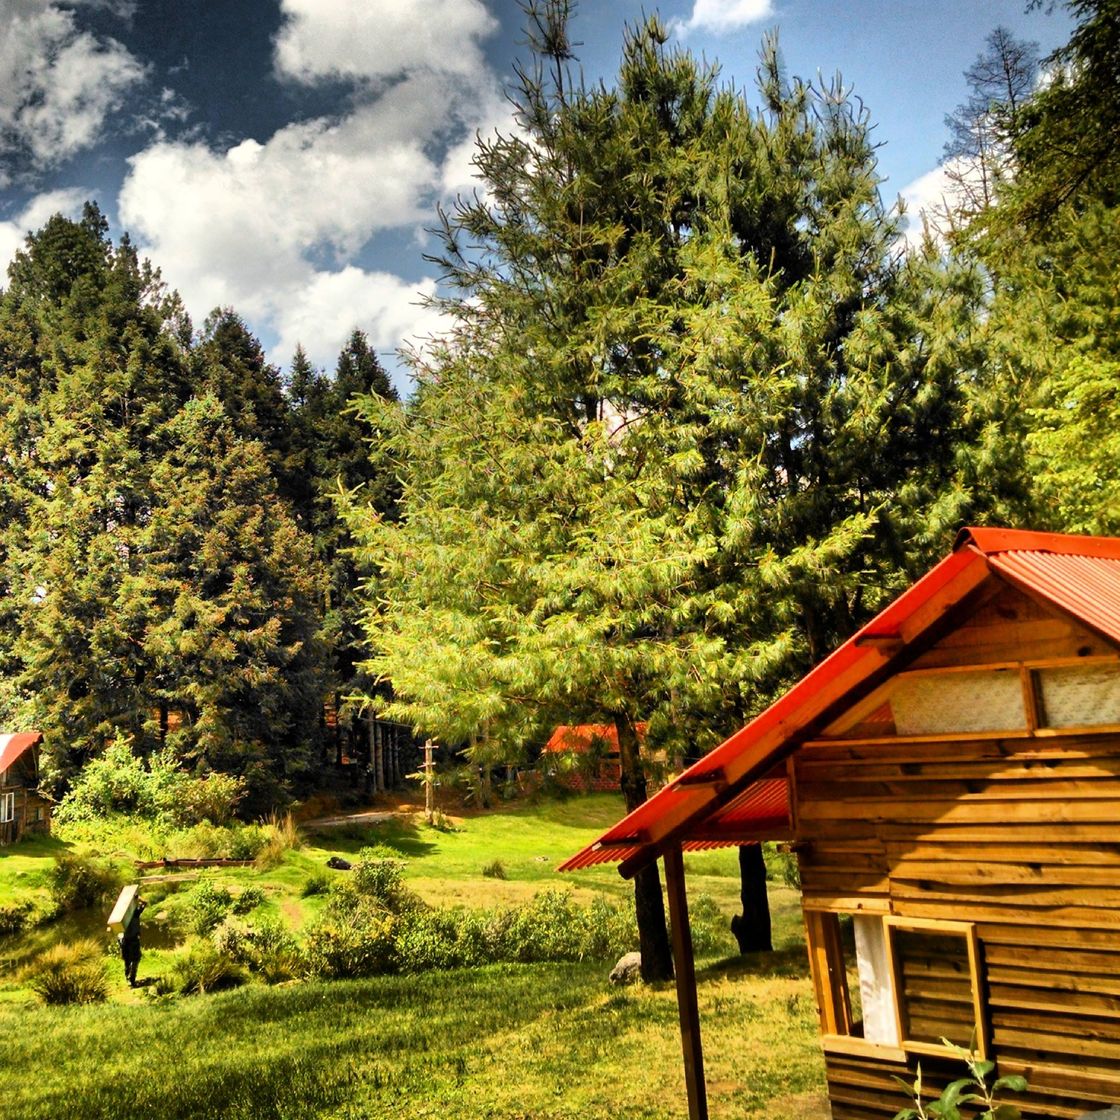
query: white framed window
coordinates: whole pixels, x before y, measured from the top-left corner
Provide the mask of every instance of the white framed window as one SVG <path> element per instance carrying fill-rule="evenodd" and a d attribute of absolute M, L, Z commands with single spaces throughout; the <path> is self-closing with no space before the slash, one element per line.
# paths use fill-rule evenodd
<path fill-rule="evenodd" d="M 13 821 L 15 816 L 15 796 L 14 792 L 0 794 L 0 823 L 7 823 Z"/>

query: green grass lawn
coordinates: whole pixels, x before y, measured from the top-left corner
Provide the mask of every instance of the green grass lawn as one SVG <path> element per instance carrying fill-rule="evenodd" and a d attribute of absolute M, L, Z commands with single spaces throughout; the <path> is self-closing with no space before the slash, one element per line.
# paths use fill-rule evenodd
<path fill-rule="evenodd" d="M 0 941 L 0 1071 L 20 1070 L 19 1077 L 1 1076 L 0 1118 L 198 1117 L 295 1118 L 445 1117 L 514 1120 L 679 1117 L 685 1107 L 673 986 L 617 990 L 607 983 L 605 964 L 495 965 L 481 969 L 330 983 L 308 982 L 189 997 L 156 997 L 152 986 L 132 992 L 112 964 L 113 987 L 108 1004 L 85 1008 L 41 1008 L 19 980 L 19 966 L 51 942 L 80 933 L 104 936 L 104 914 L 88 914 Z M 264 913 L 279 914 L 296 929 L 316 915 L 324 896 L 301 897 L 307 879 L 324 873 L 327 858 L 375 844 L 403 859 L 407 884 L 432 905 L 481 907 L 516 903 L 547 887 L 567 887 L 586 899 L 599 892 L 621 900 L 631 889 L 612 866 L 559 876 L 555 865 L 621 816 L 620 798 L 598 794 L 457 818 L 449 831 L 428 828 L 417 813 L 363 829 L 312 831 L 272 869 L 236 868 L 213 873 L 234 894 L 252 884 L 265 890 Z M 712 1118 L 762 1116 L 784 1120 L 824 1117 L 823 1078 L 796 891 L 771 884 L 776 952 L 751 963 L 734 957 L 731 937 L 701 962 L 698 982 Z M 170 969 L 181 948 L 158 930 L 175 928 L 175 909 L 192 884 L 150 887 L 141 977 L 151 979 Z M 53 839 L 0 850 L 0 900 L 44 892 L 51 861 L 64 845 Z M 738 905 L 738 872 L 734 849 L 686 856 L 689 897 L 710 896 L 728 920 Z M 481 874 L 495 860 L 501 860 L 506 879 Z M 121 854 L 120 836 L 102 845 Z"/>

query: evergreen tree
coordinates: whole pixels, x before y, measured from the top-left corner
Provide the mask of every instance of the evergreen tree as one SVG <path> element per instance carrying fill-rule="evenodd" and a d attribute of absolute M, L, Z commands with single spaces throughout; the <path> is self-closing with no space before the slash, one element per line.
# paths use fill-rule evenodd
<path fill-rule="evenodd" d="M 318 645 L 322 573 L 313 556 L 313 539 L 299 529 L 279 493 L 262 444 L 239 437 L 215 397 L 190 400 L 160 433 L 166 449 L 152 473 L 152 513 L 140 538 L 156 608 L 149 613 L 159 620 L 144 633 L 143 649 L 153 671 L 153 693 L 164 727 L 152 728 L 180 757 L 213 769 L 243 774 L 249 780 L 250 810 L 267 811 L 277 780 L 306 774 L 317 733 L 322 691 L 322 658 Z M 176 725 L 167 735 L 170 714 Z"/>
<path fill-rule="evenodd" d="M 955 526 L 959 503 L 946 487 L 958 395 L 950 349 L 928 341 L 935 324 L 923 261 L 903 262 L 892 251 L 897 227 L 880 202 L 868 121 L 837 84 L 820 89 L 783 79 L 773 43 L 763 53 L 761 114 L 689 54 L 667 48 L 664 28 L 652 18 L 627 35 L 617 89 L 587 88 L 572 81 L 564 2 L 528 7 L 535 63 L 519 71 L 518 131 L 479 146 L 475 162 L 487 192 L 444 216 L 442 268 L 455 293 L 442 304 L 456 328 L 416 369 L 419 391 L 406 412 L 369 400 L 364 413 L 390 433 L 385 446 L 405 478 L 399 525 L 359 508 L 351 514 L 364 559 L 379 575 L 367 598 L 373 675 L 393 682 L 392 714 L 449 740 L 525 742 L 550 722 L 612 722 L 618 730 L 628 808 L 646 796 L 635 725 L 647 720 L 651 745 L 690 755 L 710 747 L 861 622 Z M 656 868 L 648 868 L 635 885 L 646 975 L 669 970 Z"/>
<path fill-rule="evenodd" d="M 217 376 L 218 331 L 205 340 L 206 361 L 191 353 L 191 328 L 179 305 L 125 239 L 113 247 L 104 218 L 90 205 L 79 223 L 55 216 L 17 255 L 0 301 L 0 493 L 6 517 L 0 535 L 4 595 L 0 655 L 7 703 L 45 733 L 44 773 L 57 786 L 122 730 L 142 752 L 166 736 L 171 712 L 184 722 L 173 737 L 184 761 L 251 771 L 243 755 L 255 753 L 278 777 L 290 772 L 306 748 L 309 705 L 318 698 L 315 632 L 318 576 L 308 541 L 288 516 L 261 443 L 238 433 L 217 397 L 193 398 L 200 364 Z M 247 404 L 238 415 L 243 427 L 257 412 Z M 236 404 L 246 400 L 227 382 Z"/>
<path fill-rule="evenodd" d="M 1120 489 L 1110 425 L 1119 396 L 1120 326 L 1115 278 L 1120 252 L 1120 169 L 1110 137 L 1116 133 L 1116 58 L 1120 56 L 1120 10 L 1115 3 L 1076 0 L 1068 5 L 1079 21 L 1069 42 L 1049 58 L 1050 79 L 1009 118 L 1017 171 L 993 205 L 971 229 L 959 247 L 978 261 L 989 283 L 980 355 L 972 385 L 973 406 L 987 433 L 988 484 L 1005 493 L 1004 516 L 1012 521 L 1060 530 L 1117 532 L 1116 498 Z"/>
<path fill-rule="evenodd" d="M 1012 172 L 1009 132 L 1014 115 L 1033 93 L 1038 71 L 1038 43 L 1017 40 L 1007 28 L 999 26 L 987 36 L 985 49 L 964 73 L 969 92 L 967 99 L 944 119 L 951 136 L 944 146 L 945 172 L 954 190 L 954 217 L 959 220 L 977 214 L 993 204 L 1000 185 Z"/>
<path fill-rule="evenodd" d="M 317 557 L 325 570 L 322 639 L 330 661 L 326 687 L 337 716 L 350 725 L 354 714 L 343 701 L 358 684 L 358 663 L 363 656 L 357 592 L 359 578 L 351 553 L 352 541 L 336 510 L 341 494 L 358 493 L 361 501 L 385 516 L 392 518 L 397 495 L 395 476 L 377 466 L 370 452 L 370 444 L 377 440 L 378 431 L 354 410 L 353 400 L 360 395 L 371 395 L 381 401 L 397 401 L 397 394 L 363 331 L 354 330 L 340 353 L 333 378 L 314 370 L 301 349 L 297 349 L 289 377 L 289 394 L 292 404 L 292 463 L 299 462 L 299 469 L 288 472 L 302 480 L 304 488 L 296 505 L 303 523 L 314 536 Z"/>
<path fill-rule="evenodd" d="M 279 370 L 269 362 L 258 339 L 253 336 L 240 316 L 229 307 L 214 310 L 206 320 L 201 335 L 192 351 L 194 388 L 197 395 L 211 395 L 219 401 L 238 435 L 243 438 L 257 441 L 265 448 L 273 475 L 277 478 L 282 496 L 291 502 L 299 497 L 299 483 L 287 470 L 291 440 L 291 422 L 289 406 L 284 394 Z"/>

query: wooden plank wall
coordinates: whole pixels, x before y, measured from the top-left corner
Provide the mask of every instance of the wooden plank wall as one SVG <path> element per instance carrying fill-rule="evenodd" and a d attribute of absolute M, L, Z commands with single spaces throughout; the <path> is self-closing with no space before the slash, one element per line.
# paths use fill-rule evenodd
<path fill-rule="evenodd" d="M 1025 734 L 946 741 L 844 740 L 807 744 L 794 756 L 798 842 L 805 905 L 977 922 L 993 1052 L 1000 1074 L 1022 1073 L 1032 1086 L 1023 1103 L 1025 1117 L 1073 1118 L 1090 1109 L 1120 1103 L 1120 734 L 1035 737 Z M 1006 663 L 1023 647 L 1029 659 L 1106 654 L 1104 644 L 1014 591 L 1001 594 L 923 659 L 927 665 Z M 907 1074 L 905 1068 L 887 1060 L 828 1054 L 828 1076 L 835 1120 L 882 1120 L 907 1103 L 891 1076 Z M 961 1075 L 959 1067 L 942 1069 L 934 1058 L 921 1058 L 929 1083 Z"/>

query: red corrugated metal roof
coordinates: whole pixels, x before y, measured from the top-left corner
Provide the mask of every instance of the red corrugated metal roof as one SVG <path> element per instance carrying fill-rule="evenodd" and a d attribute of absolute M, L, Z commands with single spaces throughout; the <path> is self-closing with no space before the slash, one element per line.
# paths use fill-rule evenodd
<path fill-rule="evenodd" d="M 788 817 L 788 796 L 784 781 L 767 773 L 789 748 L 792 740 L 858 687 L 884 671 L 916 640 L 994 572 L 1055 605 L 1107 638 L 1120 643 L 1120 539 L 970 527 L 960 534 L 951 553 L 759 716 L 592 843 L 560 866 L 565 871 L 600 863 L 624 861 L 656 854 L 658 843 L 672 839 L 691 847 L 690 837 L 716 833 L 722 828 L 763 832 Z M 778 811 L 778 787 L 785 807 Z"/>
<path fill-rule="evenodd" d="M 9 767 L 28 749 L 41 741 L 42 735 L 38 732 L 18 733 L 0 734 L 0 773 L 2 773 Z"/>
<path fill-rule="evenodd" d="M 609 747 L 609 753 L 617 754 L 619 750 L 617 728 L 612 724 L 582 724 L 580 725 L 558 725 L 543 748 L 545 753 L 561 753 L 565 752 L 586 753 L 595 739 L 600 740 Z M 643 740 L 647 726 L 646 722 L 639 722 L 634 726 L 639 738 Z"/>

